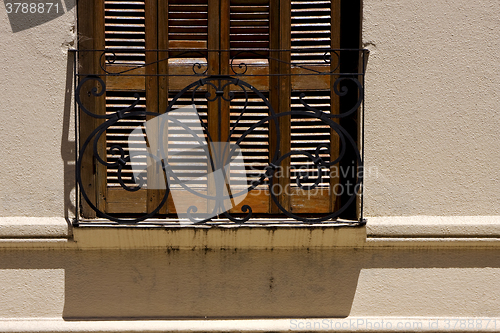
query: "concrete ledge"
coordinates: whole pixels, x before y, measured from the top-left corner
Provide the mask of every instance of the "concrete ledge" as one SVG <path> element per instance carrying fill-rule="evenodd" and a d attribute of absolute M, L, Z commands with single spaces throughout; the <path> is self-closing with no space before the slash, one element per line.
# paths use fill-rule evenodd
<path fill-rule="evenodd" d="M 121 249 L 144 248 L 159 248 L 179 250 L 185 249 L 189 250 L 204 249 L 216 250 L 223 249 L 258 249 L 262 250 L 281 249 L 321 249 L 341 247 L 358 247 L 363 246 L 366 236 L 365 227 L 340 227 L 339 226 L 312 226 L 296 227 L 276 226 L 272 227 L 208 228 L 185 227 L 179 228 L 146 228 L 90 227 L 74 228 L 73 233 L 76 246 L 83 249 Z"/>
<path fill-rule="evenodd" d="M 71 234 L 70 231 L 70 227 L 65 219 L 60 217 L 0 217 L 0 239 L 19 238 L 25 239 L 38 238 L 69 238 Z"/>
<path fill-rule="evenodd" d="M 298 249 L 321 249 L 345 247 L 352 248 L 383 247 L 459 247 L 463 246 L 476 247 L 500 247 L 500 216 L 413 216 L 409 217 L 367 217 L 367 225 L 360 227 L 342 227 L 329 225 L 292 227 L 283 225 L 246 227 L 208 228 L 184 227 L 180 228 L 168 227 L 118 227 L 100 226 L 71 228 L 63 217 L 0 217 L 0 248 L 64 248 L 97 249 L 167 248 L 172 249 L 277 249 L 281 248 Z"/>
<path fill-rule="evenodd" d="M 207 332 L 353 332 L 497 332 L 500 328 L 500 318 L 482 318 L 478 317 L 468 318 L 434 318 L 410 317 L 406 318 L 390 317 L 371 318 L 367 317 L 349 317 L 344 319 L 328 318 L 304 319 L 284 319 L 244 320 L 175 320 L 169 321 L 161 320 L 139 321 L 75 321 L 53 320 L 0 320 L 0 332 L 21 333 L 42 332 L 46 333 L 57 332 L 117 332 L 127 333 L 138 332 L 184 332 L 188 333 Z"/>
<path fill-rule="evenodd" d="M 470 238 L 500 238 L 500 216 L 411 216 L 407 217 L 367 217 L 368 222 L 366 228 L 368 238 Z"/>

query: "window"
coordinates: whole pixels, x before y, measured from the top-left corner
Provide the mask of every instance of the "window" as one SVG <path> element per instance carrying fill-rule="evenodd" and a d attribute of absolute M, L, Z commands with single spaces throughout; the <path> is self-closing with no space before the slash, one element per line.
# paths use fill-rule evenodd
<path fill-rule="evenodd" d="M 243 217 L 250 207 L 253 216 L 275 216 L 285 212 L 297 219 L 319 219 L 323 216 L 335 217 L 355 208 L 356 195 L 345 197 L 345 179 L 352 179 L 350 191 L 355 191 L 361 180 L 356 174 L 361 164 L 360 156 L 345 151 L 357 151 L 355 126 L 350 135 L 337 124 L 344 122 L 341 107 L 345 88 L 355 92 L 355 103 L 345 108 L 345 115 L 355 115 L 362 97 L 362 88 L 358 78 L 356 64 L 350 76 L 341 75 L 341 58 L 353 58 L 355 63 L 360 62 L 358 49 L 340 51 L 340 0 L 317 1 L 295 0 L 128 0 L 81 0 L 78 5 L 79 31 L 79 104 L 97 116 L 80 111 L 81 156 L 79 165 L 82 196 L 82 215 L 87 218 L 102 216 L 116 220 L 126 217 L 167 216 L 177 212 L 172 197 L 175 191 L 183 191 L 170 181 L 168 191 L 147 186 L 156 177 L 164 177 L 159 165 L 147 167 L 147 179 L 139 189 L 133 175 L 133 164 L 142 162 L 129 160 L 128 137 L 133 129 L 168 109 L 185 106 L 194 103 L 212 141 L 235 142 L 243 135 L 245 139 L 239 143 L 244 156 L 247 179 L 231 173 L 231 181 L 243 188 L 251 186 L 252 190 L 244 200 L 228 212 L 232 215 Z M 207 169 L 195 159 L 181 171 L 192 175 Z M 110 121 L 110 116 L 131 105 L 134 115 Z M 217 96 L 218 87 L 227 84 L 223 95 L 213 101 L 208 96 Z M 270 115 L 270 108 L 277 114 L 276 121 L 258 122 Z M 183 89 L 201 78 L 209 81 L 188 90 Z M 252 89 L 245 90 L 233 83 L 244 82 Z M 285 156 L 278 165 L 273 164 L 277 156 Z M 239 80 L 230 84 L 230 77 Z"/>

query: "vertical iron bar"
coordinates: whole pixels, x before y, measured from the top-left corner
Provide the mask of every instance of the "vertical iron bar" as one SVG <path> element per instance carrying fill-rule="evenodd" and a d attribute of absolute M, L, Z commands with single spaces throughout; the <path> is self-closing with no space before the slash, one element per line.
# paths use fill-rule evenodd
<path fill-rule="evenodd" d="M 75 95 L 73 95 L 74 108 L 75 118 L 74 122 L 75 141 L 74 139 L 75 145 L 74 149 L 75 151 L 75 218 L 73 224 L 74 226 L 78 226 L 79 222 L 79 183 L 77 179 L 77 174 L 78 172 L 77 167 L 78 157 L 79 137 L 79 133 L 78 129 L 79 125 L 78 113 L 78 109 Z M 74 78 L 73 87 L 73 91 L 75 91 L 77 84 L 77 61 L 78 57 L 77 54 L 77 50 L 71 50 L 73 54 L 73 74 Z"/>
<path fill-rule="evenodd" d="M 365 57 L 366 55 L 365 50 L 361 50 L 362 56 L 362 70 L 361 74 L 362 76 L 362 80 L 363 98 L 361 106 L 361 117 L 362 115 L 361 124 L 361 129 L 362 133 L 361 138 L 361 143 L 362 145 L 361 150 L 362 172 L 363 177 L 360 184 L 361 184 L 360 213 L 360 223 L 364 224 L 363 214 L 364 194 L 364 186 L 365 168 L 364 161 L 365 139 Z"/>

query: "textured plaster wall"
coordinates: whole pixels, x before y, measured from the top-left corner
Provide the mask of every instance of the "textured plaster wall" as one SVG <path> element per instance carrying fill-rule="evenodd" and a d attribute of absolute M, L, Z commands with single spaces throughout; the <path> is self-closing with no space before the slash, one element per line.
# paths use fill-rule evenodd
<path fill-rule="evenodd" d="M 209 251 L 198 250 L 192 251 L 18 251 L 0 252 L 0 278 L 4 281 L 0 287 L 0 318 L 35 318 L 98 319 L 125 318 L 129 319 L 208 318 L 271 318 L 344 317 L 348 316 L 399 317 L 499 317 L 500 285 L 500 260 L 498 251 L 484 250 L 456 250 L 428 251 L 427 250 L 321 251 L 249 251 L 245 250 Z"/>
<path fill-rule="evenodd" d="M 363 46 L 371 51 L 366 78 L 366 109 L 365 140 L 366 166 L 378 169 L 378 173 L 368 174 L 366 181 L 365 216 L 404 215 L 500 215 L 500 142 L 499 138 L 500 118 L 500 41 L 497 34 L 500 29 L 500 2 L 496 0 L 434 0 L 400 0 L 396 1 L 363 0 Z"/>
<path fill-rule="evenodd" d="M 72 80 L 71 73 L 68 77 L 68 48 L 73 46 L 75 39 L 75 9 L 69 10 L 64 14 L 46 23 L 22 31 L 12 32 L 3 1 L 0 5 L 0 170 L 0 216 L 63 216 L 70 186 L 73 178 L 71 168 L 66 161 L 72 159 L 73 138 L 69 138 L 71 100 L 70 95 L 72 87 L 68 86 L 68 80 Z M 65 1 L 66 6 L 59 6 L 60 11 L 74 7 L 74 1 Z"/>

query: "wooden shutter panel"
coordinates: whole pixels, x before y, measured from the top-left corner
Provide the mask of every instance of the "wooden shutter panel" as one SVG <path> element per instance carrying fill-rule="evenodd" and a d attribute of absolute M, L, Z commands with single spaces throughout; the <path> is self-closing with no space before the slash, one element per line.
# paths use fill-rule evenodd
<path fill-rule="evenodd" d="M 140 52 L 145 49 L 145 5 L 144 0 L 141 1 L 111 0 L 104 1 L 105 7 L 105 44 L 106 48 L 118 50 L 125 50 L 131 52 L 120 52 L 114 63 L 135 65 L 144 64 L 145 58 L 144 52 Z"/>
<path fill-rule="evenodd" d="M 115 24 L 108 24 L 105 29 L 111 29 L 118 25 L 120 29 L 129 31 L 136 28 L 142 32 L 143 49 L 164 49 L 179 50 L 179 52 L 143 52 L 141 61 L 148 66 L 132 70 L 132 74 L 153 74 L 153 76 L 139 77 L 111 76 L 112 85 L 107 88 L 110 90 L 107 107 L 111 113 L 122 101 L 115 96 L 125 95 L 124 90 L 140 91 L 142 101 L 135 109 L 163 113 L 172 97 L 193 81 L 192 77 L 174 76 L 192 74 L 193 64 L 205 62 L 206 52 L 201 57 L 195 53 L 184 52 L 185 49 L 206 50 L 208 46 L 208 0 L 172 0 L 168 1 L 146 0 L 144 1 L 111 1 L 109 10 L 106 2 L 106 13 L 113 12 Z M 153 211 L 157 207 L 164 195 L 164 190 L 148 189 L 147 183 L 141 190 L 134 192 L 125 191 L 116 181 L 116 170 L 109 168 L 108 173 L 108 188 L 107 213 L 137 213 L 142 214 Z M 120 145 L 128 152 L 127 143 L 128 135 L 132 129 L 150 118 L 141 117 L 136 123 L 128 122 L 110 129 L 107 143 L 108 149 L 114 144 Z M 108 38 L 106 46 L 129 51 L 138 49 L 136 40 L 129 38 Z M 117 61 L 109 66 L 110 72 L 122 72 L 127 70 L 126 65 L 142 65 L 136 59 L 135 64 L 131 61 Z M 196 98 L 198 111 L 205 122 L 207 117 L 206 102 L 203 98 Z M 158 213 L 176 213 L 170 194 L 167 204 Z M 148 181 L 156 181 L 155 177 L 160 177 L 159 170 L 152 170 L 158 166 L 153 164 L 153 169 L 148 169 Z M 191 103 L 180 98 L 174 107 L 182 107 L 184 102 Z M 115 30 L 106 31 L 106 36 L 116 36 Z M 155 77 L 157 73 L 174 75 L 169 77 Z M 171 58 L 156 64 L 156 60 Z M 135 11 L 131 13 L 130 6 L 135 6 Z M 123 21 L 125 16 L 130 16 L 128 21 Z M 133 185 L 132 177 L 126 179 Z M 131 175 L 131 166 L 126 172 Z M 146 159 L 138 162 L 146 163 Z M 122 60 L 123 56 L 116 59 Z"/>
<path fill-rule="evenodd" d="M 168 0 L 168 43 L 169 49 L 207 49 L 208 33 L 208 0 Z"/>
<path fill-rule="evenodd" d="M 226 72 L 232 75 L 242 73 L 253 75 L 269 75 L 269 56 L 270 40 L 271 0 L 229 0 L 229 31 L 222 31 L 227 35 L 226 43 L 222 47 L 232 50 L 229 54 L 230 58 L 225 60 L 227 64 L 221 66 L 233 66 Z M 258 179 L 265 167 L 269 162 L 270 147 L 269 138 L 269 124 L 263 124 L 257 128 L 240 143 L 240 148 L 245 159 L 246 169 L 246 175 L 231 174 L 231 183 L 242 189 Z M 234 142 L 251 126 L 268 115 L 268 108 L 256 94 L 248 93 L 247 100 L 241 91 L 233 91 L 235 97 L 230 104 L 230 128 L 235 128 L 230 141 Z M 252 209 L 253 213 L 270 213 L 270 197 L 267 189 L 268 181 L 266 181 L 251 192 L 242 203 L 232 209 L 230 213 L 241 213 L 241 207 L 248 204 Z M 240 78 L 255 87 L 269 99 L 270 95 L 269 76 L 244 76 Z M 245 182 L 242 176 L 246 177 L 248 182 Z M 250 52 L 242 51 L 247 48 Z"/>
<path fill-rule="evenodd" d="M 168 67 L 168 73 L 173 76 L 168 78 L 168 86 L 170 91 L 179 91 L 192 82 L 192 77 L 187 76 L 174 76 L 176 75 L 193 75 L 193 66 L 199 64 L 204 67 L 199 71 L 202 72 L 207 68 L 207 54 L 209 35 L 208 19 L 209 13 L 209 0 L 169 0 L 162 3 L 166 10 L 165 14 L 159 17 L 159 31 L 163 31 L 164 38 L 159 40 L 164 46 L 170 50 L 179 50 L 179 52 L 170 52 L 161 58 L 170 58 L 164 65 Z M 194 50 L 194 52 L 190 52 L 186 50 Z M 210 4 L 210 8 L 214 5 Z"/>
<path fill-rule="evenodd" d="M 340 14 L 337 0 L 327 1 L 293 0 L 291 4 L 291 45 L 292 51 L 291 60 L 294 64 L 325 73 L 332 71 L 337 65 L 338 59 L 328 50 L 339 48 L 338 30 L 336 27 L 339 23 Z M 310 182 L 303 182 L 303 185 L 311 185 L 318 176 L 319 172 L 312 161 L 303 155 L 294 155 L 291 160 L 291 170 L 290 181 L 291 189 L 294 194 L 291 198 L 291 208 L 294 213 L 325 213 L 333 211 L 337 199 L 335 193 L 338 178 L 330 179 L 330 175 L 337 174 L 325 168 L 321 170 L 322 179 L 318 187 L 310 191 L 301 190 L 296 182 L 301 173 L 310 174 Z M 338 113 L 338 100 L 336 95 L 332 93 L 331 86 L 334 80 L 331 75 L 313 76 L 292 76 L 291 105 L 292 110 L 305 110 L 300 97 L 303 93 L 302 100 L 312 107 L 327 112 Z M 291 115 L 291 151 L 301 150 L 314 154 L 316 148 L 321 144 L 329 145 L 332 154 L 325 152 L 319 156 L 329 163 L 331 155 L 336 157 L 338 150 L 338 137 L 327 125 L 317 119 Z M 295 74 L 311 74 L 310 70 L 298 67 L 291 70 Z M 330 57 L 330 62 L 324 61 Z"/>
<path fill-rule="evenodd" d="M 230 0 L 230 49 L 236 49 L 247 48 L 264 49 L 269 48 L 270 41 L 269 24 L 269 14 L 270 8 L 269 0 Z"/>
<path fill-rule="evenodd" d="M 144 67 L 136 68 L 145 64 L 146 60 L 145 10 L 146 0 L 104 0 L 105 22 L 104 26 L 105 48 L 115 52 L 106 53 L 107 62 L 102 62 L 106 70 L 111 73 L 125 72 L 138 76 L 106 76 L 106 113 L 113 113 L 130 105 L 135 101 L 134 93 L 139 93 L 140 101 L 135 109 L 143 112 L 146 108 L 146 83 Z M 144 213 L 146 209 L 146 190 L 135 192 L 129 192 L 123 189 L 118 181 L 118 169 L 114 167 L 109 167 L 106 173 L 105 211 L 110 214 L 123 213 Z M 124 120 L 120 120 L 115 126 L 111 126 L 106 132 L 106 140 L 107 162 L 116 162 L 118 156 L 113 153 L 112 146 L 121 146 L 126 153 L 129 153 L 128 141 L 129 135 L 133 129 L 141 125 L 146 119 L 143 115 Z M 131 163 L 122 170 L 122 179 L 127 186 L 135 186 L 133 179 Z M 146 159 L 140 162 L 145 163 Z"/>

